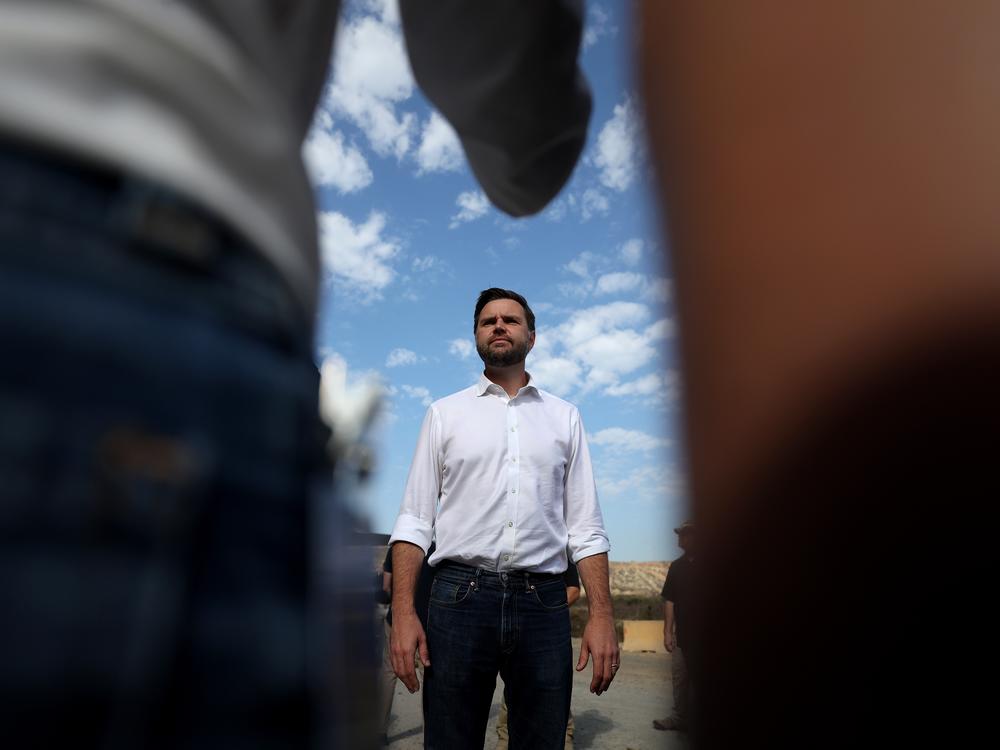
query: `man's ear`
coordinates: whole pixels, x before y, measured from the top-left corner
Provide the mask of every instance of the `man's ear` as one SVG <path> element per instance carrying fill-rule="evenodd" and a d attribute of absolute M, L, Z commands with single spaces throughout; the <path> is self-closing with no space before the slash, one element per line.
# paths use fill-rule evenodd
<path fill-rule="evenodd" d="M 533 347 L 535 343 L 535 333 L 533 330 L 530 334 L 528 341 L 528 352 L 530 352 Z"/>

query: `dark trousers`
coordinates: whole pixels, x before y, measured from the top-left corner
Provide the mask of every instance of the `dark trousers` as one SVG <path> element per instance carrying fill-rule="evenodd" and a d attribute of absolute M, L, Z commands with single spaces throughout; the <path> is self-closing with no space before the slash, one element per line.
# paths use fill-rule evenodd
<path fill-rule="evenodd" d="M 517 572 L 497 573 L 446 562 L 437 572 L 432 588 L 427 628 L 431 665 L 425 671 L 424 699 L 425 721 L 425 749 L 430 750 L 467 750 L 482 746 L 498 672 L 503 679 L 509 712 L 510 749 L 559 750 L 563 747 L 572 691 L 572 651 L 565 583 L 559 575 Z"/>
<path fill-rule="evenodd" d="M 318 374 L 311 358 L 310 322 L 296 315 L 280 279 L 245 243 L 183 199 L 148 183 L 0 145 L 0 665 L 0 735 L 15 747 L 304 747 L 314 727 L 307 642 L 311 502 L 322 467 L 323 435 L 317 416 Z"/>

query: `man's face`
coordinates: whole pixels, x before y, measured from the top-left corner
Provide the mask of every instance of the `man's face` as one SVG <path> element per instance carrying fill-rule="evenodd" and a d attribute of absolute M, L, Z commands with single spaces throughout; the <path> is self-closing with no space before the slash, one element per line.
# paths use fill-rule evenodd
<path fill-rule="evenodd" d="M 687 554 L 693 554 L 694 548 L 694 532 L 691 530 L 686 530 L 678 535 L 678 546 Z"/>
<path fill-rule="evenodd" d="M 510 299 L 500 299 L 488 303 L 480 313 L 477 323 L 475 335 L 478 354 L 487 366 L 498 367 L 505 367 L 523 362 L 533 346 L 535 338 L 534 333 L 528 330 L 526 318 L 523 308 L 518 302 Z"/>

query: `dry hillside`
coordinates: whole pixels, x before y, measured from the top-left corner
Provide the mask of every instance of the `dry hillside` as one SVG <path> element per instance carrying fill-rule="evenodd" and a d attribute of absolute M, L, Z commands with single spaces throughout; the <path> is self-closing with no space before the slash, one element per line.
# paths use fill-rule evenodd
<path fill-rule="evenodd" d="M 659 595 L 664 582 L 669 563 L 665 562 L 610 562 L 611 591 L 613 596 L 635 595 L 640 596 L 655 596 Z"/>

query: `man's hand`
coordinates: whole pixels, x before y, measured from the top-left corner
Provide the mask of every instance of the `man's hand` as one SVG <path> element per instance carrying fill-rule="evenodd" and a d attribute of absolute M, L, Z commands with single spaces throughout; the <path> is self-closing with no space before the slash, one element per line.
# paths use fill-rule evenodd
<path fill-rule="evenodd" d="M 411 694 L 419 690 L 419 681 L 416 675 L 414 655 L 418 653 L 422 664 L 426 667 L 430 666 L 429 654 L 425 632 L 415 612 L 407 613 L 393 612 L 390 649 L 392 665 L 396 675 L 404 684 Z"/>
<path fill-rule="evenodd" d="M 582 637 L 581 651 L 576 670 L 581 671 L 585 668 L 590 657 L 593 656 L 593 676 L 590 688 L 590 692 L 600 695 L 608 689 L 618 670 L 620 661 L 620 653 L 613 618 L 609 616 L 590 616 Z"/>
<path fill-rule="evenodd" d="M 576 668 L 579 672 L 585 668 L 590 657 L 594 657 L 593 676 L 590 688 L 591 692 L 599 695 L 608 689 L 619 667 L 620 652 L 616 635 L 610 590 L 607 553 L 600 553 L 578 560 L 577 566 L 588 595 L 589 617 L 583 634 L 580 657 Z"/>
<path fill-rule="evenodd" d="M 392 620 L 390 654 L 394 672 L 412 694 L 420 689 L 413 658 L 418 651 L 424 666 L 430 666 L 430 662 L 426 636 L 414 606 L 414 592 L 425 551 L 419 546 L 399 540 L 392 545 L 393 581 Z"/>
<path fill-rule="evenodd" d="M 665 630 L 664 633 L 664 646 L 667 651 L 672 653 L 675 647 L 676 643 L 675 638 L 672 633 Z"/>

